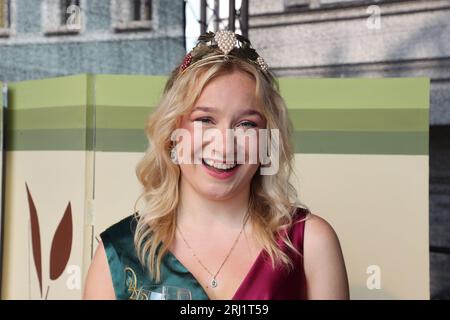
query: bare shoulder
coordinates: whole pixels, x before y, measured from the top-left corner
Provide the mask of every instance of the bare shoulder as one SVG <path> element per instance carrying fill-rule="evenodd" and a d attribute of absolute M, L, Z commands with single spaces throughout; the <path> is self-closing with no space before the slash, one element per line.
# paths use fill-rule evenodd
<path fill-rule="evenodd" d="M 100 241 L 92 261 L 90 265 L 86 279 L 85 284 L 83 299 L 88 300 L 115 300 L 115 294 L 106 254 L 102 241 Z"/>
<path fill-rule="evenodd" d="M 310 246 L 310 249 L 323 249 L 332 246 L 338 245 L 339 243 L 337 235 L 335 231 L 331 225 L 327 221 L 321 217 L 315 214 L 309 214 L 305 221 L 305 246 Z"/>
<path fill-rule="evenodd" d="M 338 236 L 333 228 L 326 220 L 315 214 L 309 214 L 305 222 L 304 245 L 304 262 L 305 274 L 307 278 L 308 290 L 308 295 L 310 299 L 348 299 L 349 295 L 347 274 L 344 260 Z"/>

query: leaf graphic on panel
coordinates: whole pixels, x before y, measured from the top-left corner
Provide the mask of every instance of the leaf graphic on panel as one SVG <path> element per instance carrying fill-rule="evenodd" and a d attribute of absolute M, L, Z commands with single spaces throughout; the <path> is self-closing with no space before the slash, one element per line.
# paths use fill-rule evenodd
<path fill-rule="evenodd" d="M 51 247 L 50 258 L 50 279 L 55 280 L 60 277 L 66 267 L 71 253 L 73 228 L 72 225 L 72 214 L 70 201 L 66 208 L 64 215 L 61 220 L 54 235 Z"/>
<path fill-rule="evenodd" d="M 36 208 L 30 192 L 28 188 L 27 183 L 25 183 L 26 187 L 29 207 L 31 230 L 32 245 L 33 257 L 34 262 L 39 283 L 41 298 L 42 296 L 42 265 L 41 244 L 39 222 Z"/>

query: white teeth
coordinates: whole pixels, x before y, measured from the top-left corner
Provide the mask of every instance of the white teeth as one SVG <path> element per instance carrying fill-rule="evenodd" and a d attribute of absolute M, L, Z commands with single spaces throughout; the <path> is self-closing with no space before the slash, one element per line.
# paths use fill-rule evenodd
<path fill-rule="evenodd" d="M 215 168 L 223 170 L 227 170 L 235 167 L 237 165 L 235 164 L 231 164 L 219 163 L 215 163 L 214 160 L 206 159 L 204 159 L 204 160 L 206 164 Z"/>

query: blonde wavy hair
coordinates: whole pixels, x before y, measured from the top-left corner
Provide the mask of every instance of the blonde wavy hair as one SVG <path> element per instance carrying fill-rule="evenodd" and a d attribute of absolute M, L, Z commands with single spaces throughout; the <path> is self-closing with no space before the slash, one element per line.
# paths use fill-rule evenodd
<path fill-rule="evenodd" d="M 134 241 L 138 257 L 143 265 L 148 265 L 151 277 L 157 282 L 161 281 L 161 262 L 175 238 L 177 209 L 180 197 L 179 193 L 180 167 L 171 161 L 169 153 L 172 143 L 171 134 L 178 126 L 183 115 L 189 114 L 205 86 L 216 77 L 238 70 L 246 72 L 254 78 L 256 83 L 255 95 L 263 108 L 262 113 L 266 120 L 267 129 L 278 129 L 280 138 L 279 149 L 279 169 L 276 175 L 263 175 L 256 173 L 251 181 L 249 205 L 249 222 L 253 225 L 256 239 L 270 256 L 273 268 L 278 263 L 291 268 L 293 264 L 289 256 L 280 249 L 277 243 L 277 235 L 281 235 L 285 244 L 296 253 L 300 254 L 287 235 L 286 228 L 292 225 L 296 206 L 307 207 L 298 201 L 297 193 L 290 180 L 293 173 L 292 162 L 294 155 L 292 143 L 292 126 L 285 103 L 280 95 L 278 82 L 270 72 L 264 73 L 254 64 L 241 58 L 229 56 L 225 59 L 220 51 L 212 50 L 212 52 L 193 64 L 184 72 L 179 73 L 179 67 L 175 68 L 169 77 L 158 105 L 147 121 L 145 130 L 149 143 L 147 151 L 136 167 L 136 174 L 143 187 L 142 193 L 136 201 L 134 210 L 138 213 Z M 143 199 L 143 208 L 137 210 L 137 203 Z"/>

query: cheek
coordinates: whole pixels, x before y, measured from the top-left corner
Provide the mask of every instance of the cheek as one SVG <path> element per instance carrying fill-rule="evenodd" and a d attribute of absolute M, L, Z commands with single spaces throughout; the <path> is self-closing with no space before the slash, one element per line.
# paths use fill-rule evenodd
<path fill-rule="evenodd" d="M 198 166 L 191 164 L 181 164 L 179 165 L 180 169 L 182 178 L 187 180 L 192 181 L 196 180 L 198 176 L 198 172 L 196 171 L 196 167 Z"/>
<path fill-rule="evenodd" d="M 189 137 L 186 139 L 187 143 L 186 148 L 188 151 L 194 162 L 194 157 L 195 155 L 198 161 L 201 157 L 201 153 L 204 146 L 203 145 L 203 136 L 202 138 L 203 130 L 201 126 L 202 125 L 197 126 L 197 130 L 196 131 L 194 125 L 190 125 L 185 129 L 187 129 L 189 133 Z"/>
<path fill-rule="evenodd" d="M 255 136 L 245 138 L 245 141 L 239 141 L 237 144 L 238 156 L 238 160 L 240 157 L 244 158 L 245 156 L 245 164 L 253 165 L 257 165 L 260 163 L 259 158 L 259 154 L 260 148 L 259 144 L 260 142 L 259 138 L 256 134 Z"/>
<path fill-rule="evenodd" d="M 255 175 L 259 174 L 259 167 L 260 167 L 259 163 L 253 164 L 246 162 L 245 164 L 241 164 L 239 170 L 239 176 L 240 176 L 239 180 L 245 183 L 249 183 L 249 182 L 254 176 Z"/>
<path fill-rule="evenodd" d="M 197 155 L 201 155 L 202 146 L 201 139 L 197 139 L 194 134 L 194 130 L 188 127 L 181 128 L 188 131 L 183 132 L 183 136 L 177 141 L 176 146 L 178 159 L 180 163 L 185 164 L 200 164 L 200 157 Z M 189 168 L 183 168 L 187 170 Z"/>

